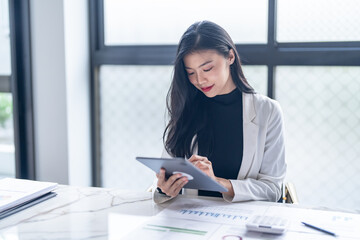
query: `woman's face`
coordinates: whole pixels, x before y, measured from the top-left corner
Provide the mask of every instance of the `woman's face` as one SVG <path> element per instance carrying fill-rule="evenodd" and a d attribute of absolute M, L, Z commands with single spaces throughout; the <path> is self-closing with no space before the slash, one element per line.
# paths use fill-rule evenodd
<path fill-rule="evenodd" d="M 234 61 L 235 58 L 233 50 L 230 50 L 228 59 L 214 50 L 202 50 L 186 55 L 184 58 L 184 64 L 190 81 L 195 87 L 201 91 L 208 97 L 212 97 L 229 93 L 236 88 L 230 73 L 230 66 Z"/>

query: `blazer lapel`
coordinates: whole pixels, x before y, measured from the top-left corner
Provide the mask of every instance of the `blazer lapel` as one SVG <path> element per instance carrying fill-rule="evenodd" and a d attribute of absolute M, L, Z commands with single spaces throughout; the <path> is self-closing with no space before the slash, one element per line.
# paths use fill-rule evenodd
<path fill-rule="evenodd" d="M 241 167 L 238 175 L 238 179 L 242 179 L 246 178 L 252 165 L 254 161 L 254 157 L 256 149 L 257 138 L 259 127 L 253 121 L 256 115 L 254 104 L 254 94 L 249 94 L 243 93 L 243 155 Z"/>

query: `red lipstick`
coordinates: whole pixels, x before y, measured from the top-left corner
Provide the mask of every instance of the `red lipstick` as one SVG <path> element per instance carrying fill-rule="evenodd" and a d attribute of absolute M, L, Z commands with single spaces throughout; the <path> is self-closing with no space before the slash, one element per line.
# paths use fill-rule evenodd
<path fill-rule="evenodd" d="M 200 89 L 204 92 L 207 92 L 211 90 L 212 89 L 214 85 L 208 87 L 202 88 Z"/>

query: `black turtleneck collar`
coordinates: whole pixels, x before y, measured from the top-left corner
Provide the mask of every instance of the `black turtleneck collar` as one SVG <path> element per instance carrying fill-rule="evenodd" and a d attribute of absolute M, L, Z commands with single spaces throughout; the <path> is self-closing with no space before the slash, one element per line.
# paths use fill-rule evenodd
<path fill-rule="evenodd" d="M 241 92 L 239 89 L 235 88 L 234 90 L 229 93 L 221 95 L 218 95 L 212 98 L 209 98 L 209 100 L 214 102 L 217 103 L 225 105 L 230 105 L 234 103 L 239 102 L 240 99 L 241 101 L 242 96 Z"/>

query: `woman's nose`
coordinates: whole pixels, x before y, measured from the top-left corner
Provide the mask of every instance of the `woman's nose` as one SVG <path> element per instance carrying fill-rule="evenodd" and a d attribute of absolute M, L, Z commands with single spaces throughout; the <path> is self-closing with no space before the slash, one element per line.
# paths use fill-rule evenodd
<path fill-rule="evenodd" d="M 207 80 L 206 79 L 202 74 L 198 74 L 197 79 L 198 84 L 201 85 L 205 83 L 206 83 Z"/>

